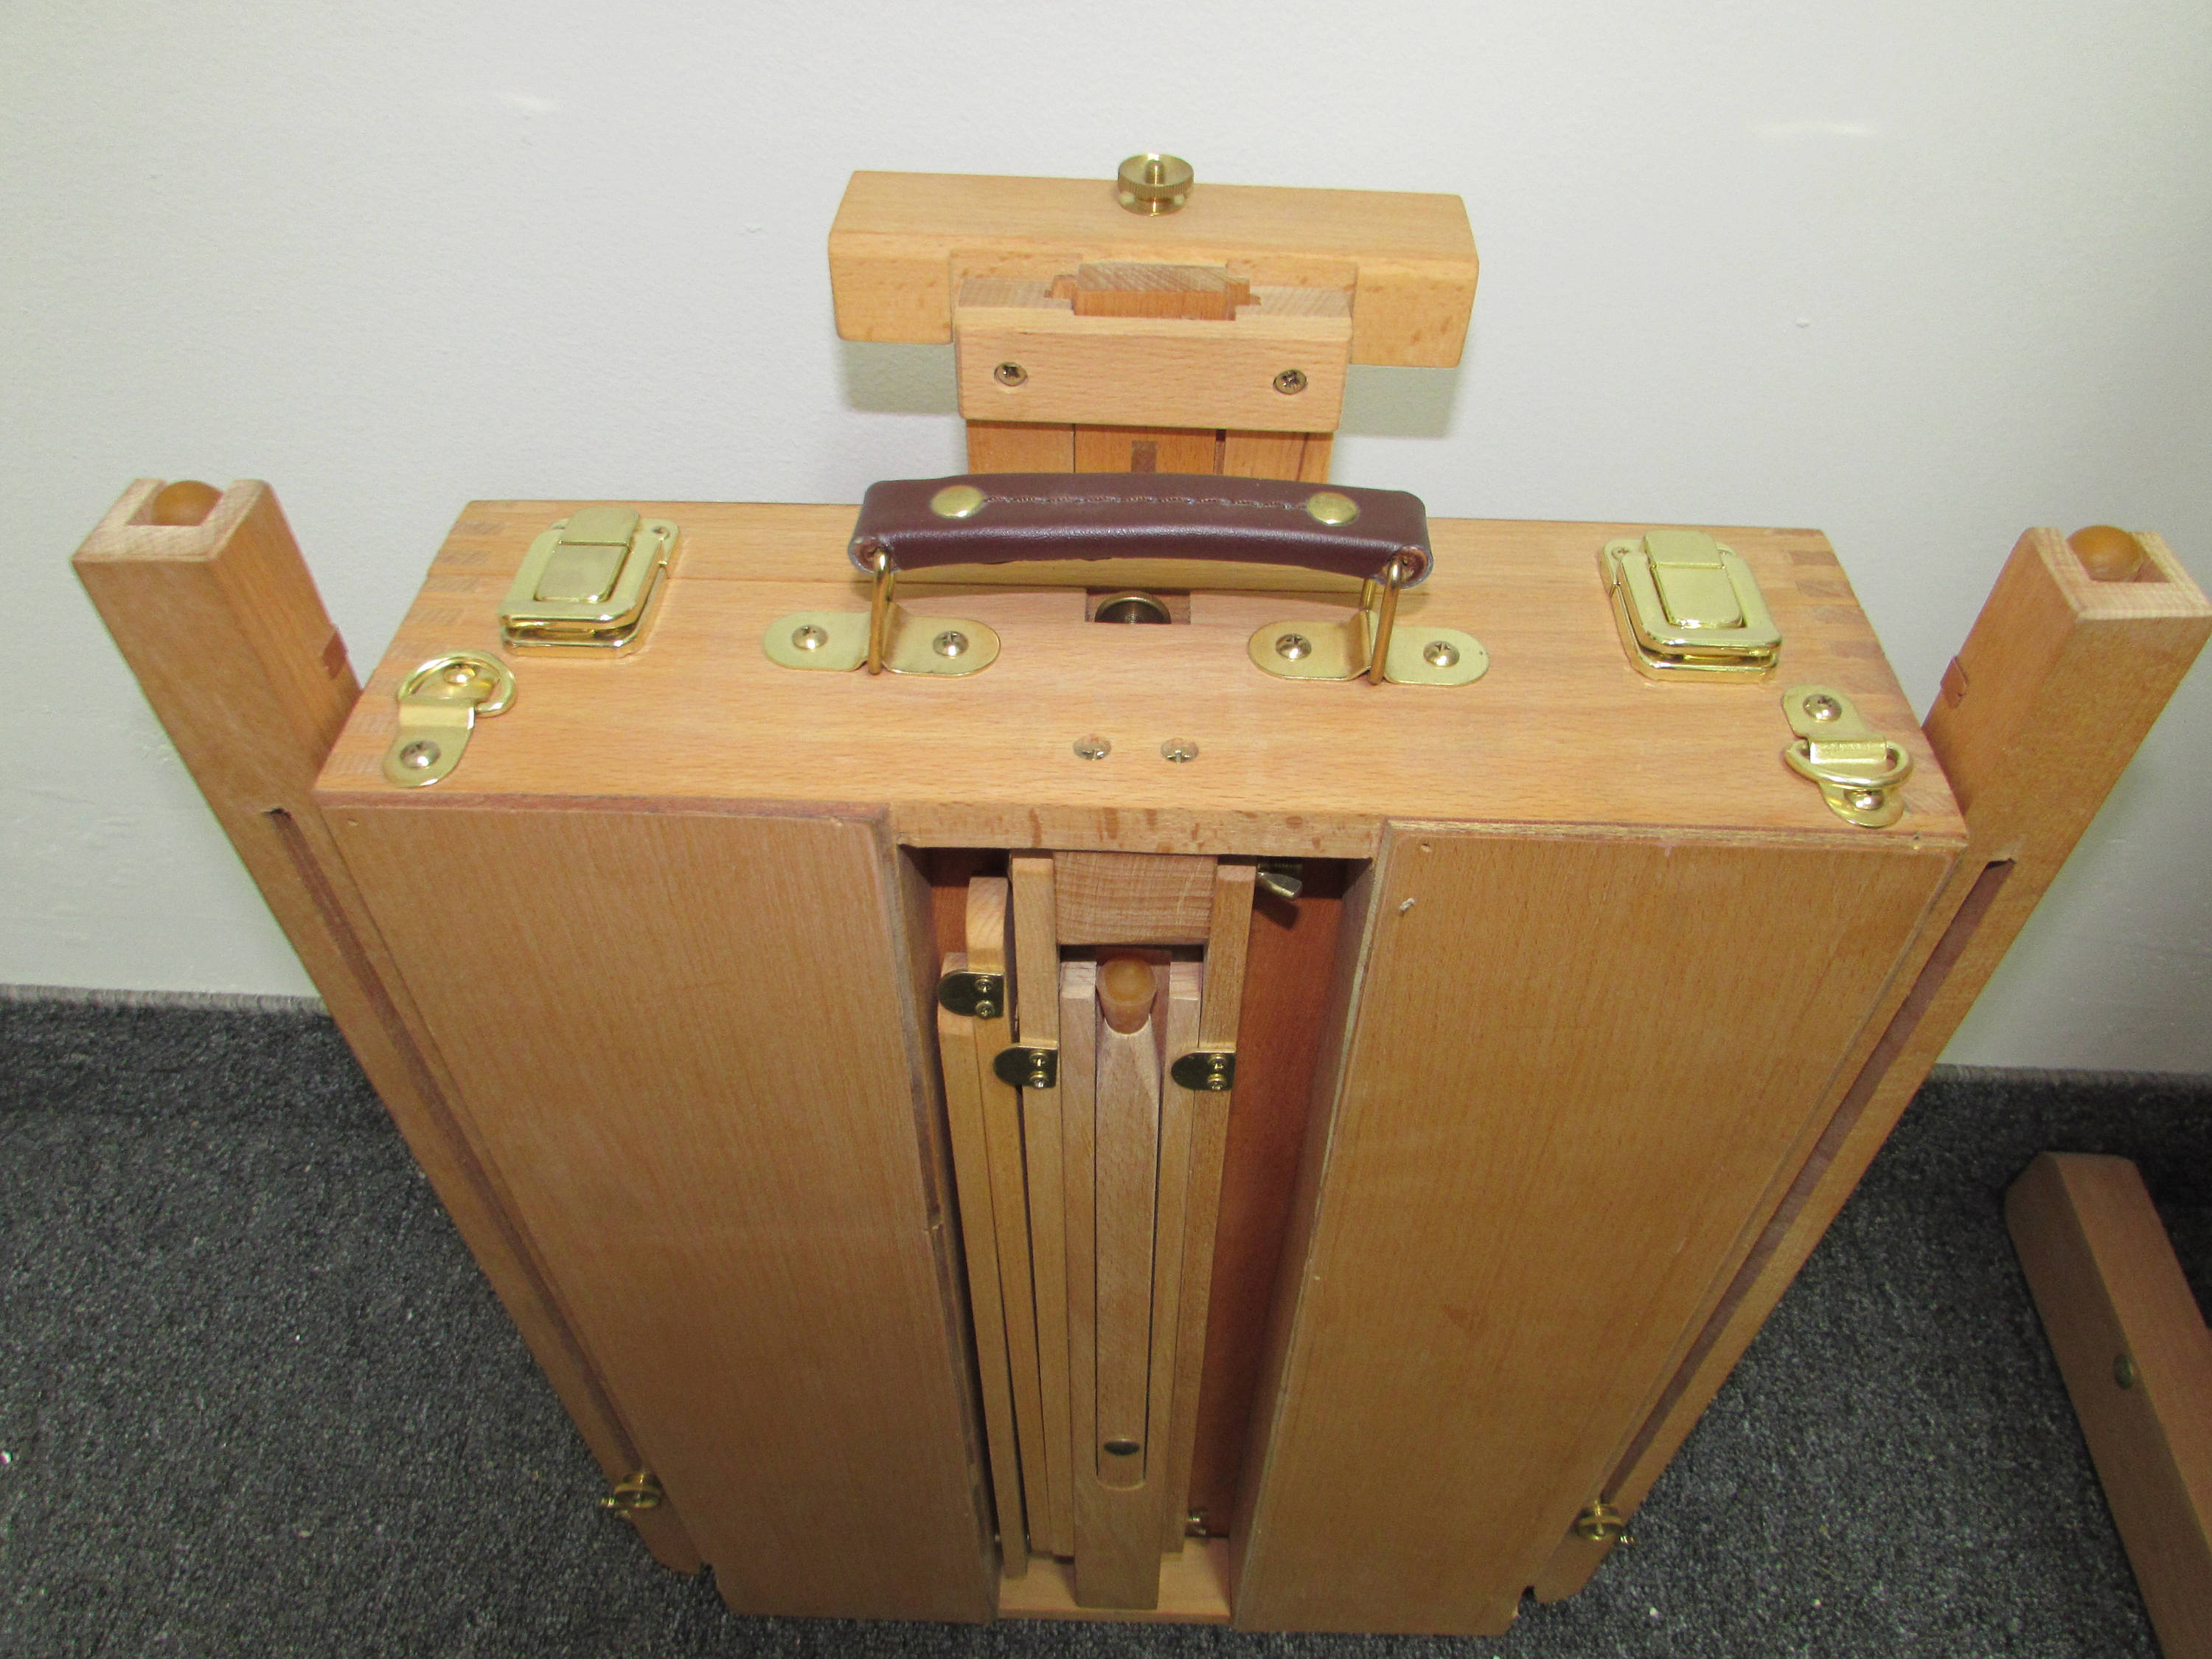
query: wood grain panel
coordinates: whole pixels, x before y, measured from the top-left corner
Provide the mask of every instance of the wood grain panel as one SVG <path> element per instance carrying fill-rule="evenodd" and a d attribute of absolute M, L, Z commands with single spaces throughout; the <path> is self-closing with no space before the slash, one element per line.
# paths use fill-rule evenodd
<path fill-rule="evenodd" d="M 1261 1402 L 1262 1476 L 1238 1571 L 1237 1622 L 1248 1627 L 1492 1633 L 1503 1626 L 1652 1388 L 1689 1318 L 1887 979 L 1951 860 L 1867 839 L 1856 856 L 1698 842 L 1455 834 L 1403 826 L 1391 833 L 1380 878 L 1379 916 L 1345 1082 L 1335 1103 L 1279 1384 Z M 1467 1410 L 1468 1378 L 1482 1378 L 1486 1410 Z"/>
<path fill-rule="evenodd" d="M 1056 930 L 1060 944 L 1073 945 L 1187 945 L 1204 943 L 1212 924 L 1215 861 L 1212 857 L 1099 853 L 1060 853 L 1054 855 Z"/>
<path fill-rule="evenodd" d="M 972 473 L 1026 472 L 1067 472 L 1074 471 L 1074 429 L 1072 423 L 1039 424 L 989 420 L 970 420 L 966 422 L 967 471 Z"/>
<path fill-rule="evenodd" d="M 337 811 L 332 828 L 423 1017 L 451 1063 L 461 1104 L 560 1278 L 574 1316 L 732 1607 L 745 1612 L 976 1620 L 994 1607 L 988 1553 L 933 1242 L 950 1195 L 932 1189 L 920 1151 L 928 1060 L 893 918 L 895 870 L 878 826 L 858 821 L 673 812 L 474 811 Z"/>

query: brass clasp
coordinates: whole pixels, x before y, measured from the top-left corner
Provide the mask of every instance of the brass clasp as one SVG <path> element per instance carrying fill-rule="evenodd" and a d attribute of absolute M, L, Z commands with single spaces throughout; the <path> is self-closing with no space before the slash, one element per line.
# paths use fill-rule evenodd
<path fill-rule="evenodd" d="M 1815 781 L 1829 807 L 1844 820 L 1862 827 L 1885 827 L 1898 821 L 1905 808 L 1900 787 L 1911 775 L 1914 762 L 1908 750 L 1869 727 L 1846 694 L 1822 684 L 1805 684 L 1791 688 L 1783 696 L 1784 710 L 1799 740 L 1784 752 L 1784 761 L 1798 774 Z"/>
<path fill-rule="evenodd" d="M 662 580 L 678 530 L 673 521 L 644 519 L 635 510 L 610 505 L 580 508 L 534 538 L 501 607 L 503 641 L 514 647 L 586 647 L 620 653 L 636 643 Z"/>
<path fill-rule="evenodd" d="M 1654 529 L 1638 540 L 1608 543 L 1601 554 L 1601 563 L 1624 644 L 1638 671 L 1656 679 L 1693 676 L 1765 677 L 1778 664 L 1782 639 L 1747 562 L 1707 532 L 1694 530 Z"/>
<path fill-rule="evenodd" d="M 457 651 L 429 660 L 409 674 L 397 689 L 398 726 L 384 757 L 382 769 L 388 781 L 401 787 L 422 787 L 442 780 L 459 763 L 477 717 L 501 714 L 513 703 L 516 687 L 512 670 L 496 658 L 475 651 Z"/>

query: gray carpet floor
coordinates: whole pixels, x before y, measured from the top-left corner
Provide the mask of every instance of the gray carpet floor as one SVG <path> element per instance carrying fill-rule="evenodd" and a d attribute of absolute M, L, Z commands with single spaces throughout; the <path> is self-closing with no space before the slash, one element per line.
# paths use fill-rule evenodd
<path fill-rule="evenodd" d="M 2212 1085 L 2200 1080 L 1940 1073 L 1638 1519 L 1638 1537 L 1572 1601 L 1536 1608 L 1498 1640 L 1252 1637 L 1210 1629 L 1008 1623 L 983 1628 L 733 1619 L 706 1582 L 668 1575 L 595 1507 L 597 1472 L 330 1025 L 314 1012 L 118 1006 L 36 997 L 0 1001 L 0 1654 L 25 1655 L 988 1655 L 1886 1656 L 2151 1656 L 2156 1650 L 2000 1218 L 2002 1188 L 2041 1148 L 2118 1152 L 2141 1160 L 2193 1275 L 2212 1257 Z"/>

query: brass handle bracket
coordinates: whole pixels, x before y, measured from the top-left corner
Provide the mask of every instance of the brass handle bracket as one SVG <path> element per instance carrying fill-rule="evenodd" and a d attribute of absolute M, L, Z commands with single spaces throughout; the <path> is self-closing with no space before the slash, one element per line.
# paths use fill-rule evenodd
<path fill-rule="evenodd" d="M 1249 637 L 1248 653 L 1255 665 L 1273 677 L 1297 680 L 1343 681 L 1364 677 L 1371 684 L 1462 685 L 1480 678 L 1489 666 L 1486 651 L 1473 636 L 1459 629 L 1399 623 L 1397 617 L 1401 594 L 1409 578 L 1405 561 L 1393 558 L 1379 577 L 1364 583 L 1359 606 L 1344 621 L 1326 623 L 1291 622 L 1264 625 Z"/>
<path fill-rule="evenodd" d="M 1914 763 L 1908 750 L 1869 727 L 1846 694 L 1831 687 L 1808 684 L 1790 688 L 1782 697 L 1783 708 L 1798 740 L 1783 753 L 1790 769 L 1816 783 L 1831 810 L 1845 821 L 1859 827 L 1882 828 L 1896 823 L 1905 810 L 1900 786 L 1911 775 Z"/>
<path fill-rule="evenodd" d="M 986 623 L 969 620 L 915 616 L 894 601 L 897 571 L 887 550 L 878 549 L 867 557 L 872 580 L 871 606 L 866 613 L 824 611 L 792 612 L 772 622 L 763 638 L 763 651 L 772 662 L 788 668 L 842 672 L 865 667 L 868 672 L 961 678 L 981 672 L 995 660 L 1001 647 L 998 634 Z"/>

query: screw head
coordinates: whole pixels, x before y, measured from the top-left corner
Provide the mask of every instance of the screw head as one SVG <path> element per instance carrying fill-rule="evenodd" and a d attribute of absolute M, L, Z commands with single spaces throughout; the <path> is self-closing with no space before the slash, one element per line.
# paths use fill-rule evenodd
<path fill-rule="evenodd" d="M 806 624 L 794 630 L 791 637 L 793 645 L 799 650 L 810 652 L 817 650 L 826 644 L 829 637 L 826 630 L 815 624 Z"/>
<path fill-rule="evenodd" d="M 1864 812 L 1870 812 L 1878 809 L 1883 805 L 1884 798 L 1881 792 L 1869 789 L 1852 792 L 1849 800 L 1854 809 Z"/>
<path fill-rule="evenodd" d="M 2117 1355 L 2113 1362 L 2112 1371 L 2115 1383 L 2123 1389 L 2133 1389 L 2139 1380 L 2139 1373 L 2136 1364 L 2130 1354 L 2124 1352 Z"/>
<path fill-rule="evenodd" d="M 1422 654 L 1425 661 L 1432 666 L 1439 668 L 1449 668 L 1456 665 L 1460 659 L 1460 653 L 1456 647 L 1446 641 L 1433 641 L 1424 647 Z"/>
<path fill-rule="evenodd" d="M 399 759 L 402 765 L 411 769 L 427 769 L 436 763 L 442 752 L 439 744 L 425 739 L 420 739 L 410 743 L 400 750 Z"/>
<path fill-rule="evenodd" d="M 1293 368 L 1280 372 L 1273 378 L 1273 386 L 1279 393 L 1288 396 L 1303 392 L 1309 384 L 1307 376 L 1303 370 Z"/>
<path fill-rule="evenodd" d="M 929 505 L 931 512 L 936 516 L 952 519 L 966 519 L 979 512 L 985 504 L 986 498 L 982 490 L 974 485 L 953 484 L 941 489 L 932 496 Z M 1004 369 L 1010 365 L 1002 365 L 998 372 L 1003 379 Z"/>
<path fill-rule="evenodd" d="M 1184 763 L 1195 759 L 1199 753 L 1199 745 L 1193 740 L 1175 737 L 1163 743 L 1160 752 L 1164 759 L 1172 763 Z"/>
<path fill-rule="evenodd" d="M 1310 655 L 1313 648 L 1311 640 L 1295 632 L 1281 635 L 1275 642 L 1274 650 L 1278 655 L 1290 660 L 1297 660 Z"/>
<path fill-rule="evenodd" d="M 1101 760 L 1109 755 L 1112 746 L 1109 741 L 1099 736 L 1091 735 L 1078 739 L 1073 746 L 1073 751 L 1079 757 L 1090 761 Z"/>
<path fill-rule="evenodd" d="M 447 667 L 442 674 L 446 683 L 455 687 L 465 687 L 476 678 L 477 671 L 468 665 L 457 663 Z"/>
<path fill-rule="evenodd" d="M 1839 719 L 1842 712 L 1841 704 L 1833 697 L 1821 692 L 1803 699 L 1802 708 L 1813 720 L 1826 722 Z"/>
<path fill-rule="evenodd" d="M 934 636 L 932 641 L 932 649 L 937 654 L 948 659 L 957 658 L 969 649 L 969 641 L 965 635 L 957 630 L 947 630 Z"/>
<path fill-rule="evenodd" d="M 1025 368 L 1018 362 L 1009 361 L 999 363 L 993 371 L 994 380 L 1000 385 L 1010 387 L 1020 386 L 1029 378 Z"/>

